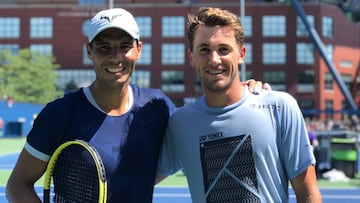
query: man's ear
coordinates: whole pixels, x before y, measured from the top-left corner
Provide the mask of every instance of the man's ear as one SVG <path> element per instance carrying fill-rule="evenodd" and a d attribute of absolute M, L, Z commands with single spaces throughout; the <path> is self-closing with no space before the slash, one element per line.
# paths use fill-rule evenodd
<path fill-rule="evenodd" d="M 192 67 L 195 67 L 195 65 L 193 61 L 192 52 L 189 48 L 187 51 L 187 53 L 189 58 L 190 64 Z"/>
<path fill-rule="evenodd" d="M 244 63 L 245 59 L 246 51 L 246 47 L 243 45 L 240 49 L 240 54 L 239 52 L 240 56 L 238 63 L 240 64 Z"/>
<path fill-rule="evenodd" d="M 89 58 L 93 57 L 92 56 L 91 51 L 91 47 L 90 43 L 86 43 L 86 47 L 88 59 Z"/>
<path fill-rule="evenodd" d="M 142 50 L 142 45 L 143 45 L 142 41 L 138 41 L 137 43 L 137 47 L 138 53 L 137 58 L 138 60 L 141 56 Z"/>

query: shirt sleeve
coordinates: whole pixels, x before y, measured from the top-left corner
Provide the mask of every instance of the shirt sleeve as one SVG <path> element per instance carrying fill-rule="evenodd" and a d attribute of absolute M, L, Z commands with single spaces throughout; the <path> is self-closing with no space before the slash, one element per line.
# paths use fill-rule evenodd
<path fill-rule="evenodd" d="M 308 166 L 315 164 L 315 159 L 313 153 L 312 147 L 309 140 L 307 131 L 303 116 L 297 103 L 295 99 L 291 96 L 287 95 L 284 100 L 283 111 L 281 117 L 281 131 L 282 147 L 279 152 L 288 175 L 290 179 L 295 177 L 300 174 L 308 168 Z"/>
<path fill-rule="evenodd" d="M 27 140 L 25 148 L 29 153 L 38 158 L 42 160 L 47 161 L 56 148 L 62 143 L 64 138 L 66 134 L 66 130 L 71 122 L 71 109 L 69 103 L 64 99 L 62 98 L 49 103 L 48 103 L 41 111 L 37 117 L 34 121 L 32 128 L 27 136 Z"/>
<path fill-rule="evenodd" d="M 168 176 L 173 174 L 180 170 L 182 167 L 181 163 L 177 157 L 174 149 L 173 142 L 171 137 L 170 128 L 168 127 L 165 134 L 160 154 L 158 166 L 158 173 L 165 176 Z"/>

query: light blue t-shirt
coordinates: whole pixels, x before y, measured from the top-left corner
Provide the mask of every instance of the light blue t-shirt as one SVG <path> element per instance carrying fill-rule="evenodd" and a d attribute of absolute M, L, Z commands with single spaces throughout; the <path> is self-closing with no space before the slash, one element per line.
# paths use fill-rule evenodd
<path fill-rule="evenodd" d="M 204 97 L 177 110 L 170 119 L 163 149 L 166 153 L 160 158 L 159 169 L 164 175 L 169 175 L 183 167 L 187 178 L 193 203 L 228 202 L 288 202 L 288 181 L 300 174 L 310 165 L 316 163 L 312 152 L 303 118 L 300 110 L 295 99 L 287 93 L 274 91 L 264 92 L 258 95 L 251 94 L 246 90 L 243 98 L 235 104 L 222 108 L 212 108 L 207 106 Z"/>

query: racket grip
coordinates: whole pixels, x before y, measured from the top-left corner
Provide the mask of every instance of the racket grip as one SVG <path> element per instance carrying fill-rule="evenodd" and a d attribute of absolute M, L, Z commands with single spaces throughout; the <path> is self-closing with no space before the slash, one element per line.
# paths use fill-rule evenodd
<path fill-rule="evenodd" d="M 50 190 L 44 190 L 43 199 L 43 203 L 50 203 Z"/>

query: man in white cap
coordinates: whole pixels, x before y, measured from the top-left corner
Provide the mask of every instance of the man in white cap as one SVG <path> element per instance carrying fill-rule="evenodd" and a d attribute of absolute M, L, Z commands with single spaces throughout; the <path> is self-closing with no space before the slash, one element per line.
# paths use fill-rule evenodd
<path fill-rule="evenodd" d="M 99 152 L 104 162 L 108 183 L 108 202 L 134 202 L 141 203 L 152 202 L 152 197 L 159 154 L 164 133 L 170 115 L 174 112 L 176 108 L 169 98 L 158 89 L 142 88 L 130 84 L 131 75 L 135 68 L 136 61 L 141 55 L 142 42 L 140 41 L 139 28 L 133 16 L 126 10 L 119 8 L 100 11 L 93 17 L 87 34 L 88 38 L 87 50 L 89 58 L 93 61 L 96 78 L 90 86 L 82 88 L 77 91 L 67 94 L 63 97 L 47 104 L 37 117 L 31 130 L 27 136 L 27 140 L 8 182 L 6 194 L 9 201 L 22 203 L 41 202 L 34 189 L 34 183 L 44 174 L 50 157 L 59 145 L 69 140 L 82 139 L 92 144 Z"/>
<path fill-rule="evenodd" d="M 159 154 L 164 132 L 169 116 L 175 109 L 174 103 L 159 90 L 140 88 L 130 84 L 131 75 L 135 68 L 135 62 L 140 57 L 142 45 L 140 39 L 138 26 L 133 16 L 124 9 L 118 8 L 100 11 L 92 18 L 88 34 L 88 43 L 87 47 L 88 57 L 93 61 L 96 78 L 90 86 L 82 88 L 50 103 L 43 109 L 36 119 L 33 127 L 27 137 L 27 141 L 7 184 L 7 197 L 10 202 L 41 202 L 34 189 L 34 184 L 44 173 L 50 157 L 58 146 L 68 140 L 81 139 L 91 143 L 99 152 L 105 164 L 108 181 L 108 202 L 151 202 Z"/>

